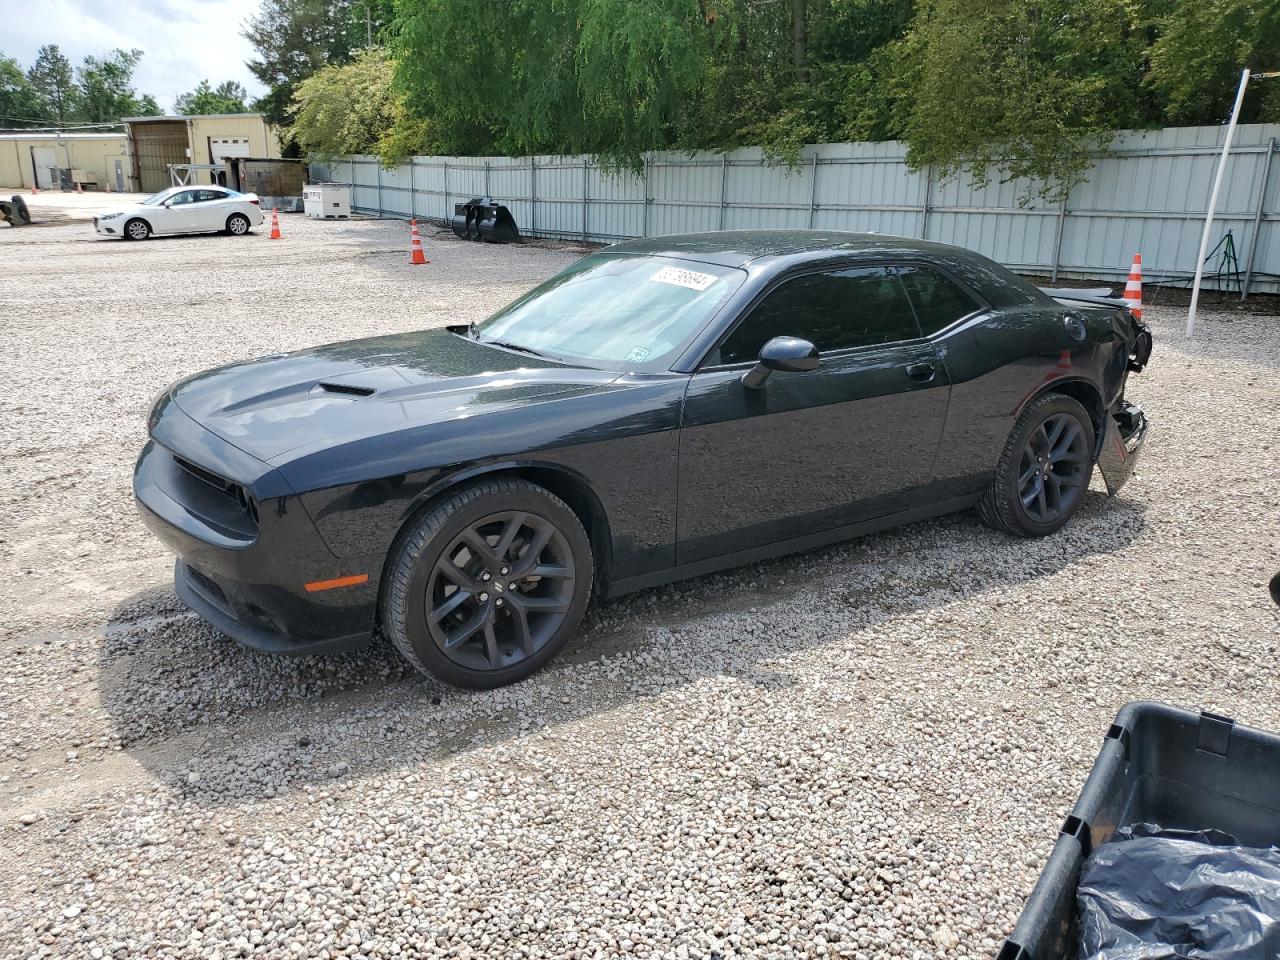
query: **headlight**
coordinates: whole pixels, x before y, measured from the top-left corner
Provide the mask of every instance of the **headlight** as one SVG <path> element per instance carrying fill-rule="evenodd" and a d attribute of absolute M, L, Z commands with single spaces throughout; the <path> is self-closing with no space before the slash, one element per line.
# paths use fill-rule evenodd
<path fill-rule="evenodd" d="M 118 218 L 124 214 L 116 212 L 114 213 L 109 213 L 100 215 L 99 220 L 110 220 Z"/>

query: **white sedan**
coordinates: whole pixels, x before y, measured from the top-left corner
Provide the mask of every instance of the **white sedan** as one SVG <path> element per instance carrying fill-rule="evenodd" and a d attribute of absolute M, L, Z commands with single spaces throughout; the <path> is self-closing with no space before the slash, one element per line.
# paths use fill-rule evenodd
<path fill-rule="evenodd" d="M 145 240 L 148 236 L 216 232 L 224 232 L 238 236 L 246 235 L 251 228 L 262 224 L 263 218 L 257 194 L 245 194 L 219 186 L 171 187 L 121 211 L 93 218 L 95 229 L 99 235 L 122 237 L 132 240 Z"/>

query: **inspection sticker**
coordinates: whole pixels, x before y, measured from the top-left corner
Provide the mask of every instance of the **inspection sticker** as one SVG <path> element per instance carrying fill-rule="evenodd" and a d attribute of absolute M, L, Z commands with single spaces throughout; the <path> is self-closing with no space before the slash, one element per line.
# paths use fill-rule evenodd
<path fill-rule="evenodd" d="M 704 291 L 715 282 L 716 277 L 709 274 L 668 266 L 661 269 L 650 278 L 652 282 L 659 282 L 688 288 L 699 291 Z"/>

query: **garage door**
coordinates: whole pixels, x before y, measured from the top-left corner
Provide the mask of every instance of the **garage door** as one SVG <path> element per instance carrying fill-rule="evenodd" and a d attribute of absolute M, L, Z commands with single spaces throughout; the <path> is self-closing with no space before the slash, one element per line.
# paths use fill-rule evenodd
<path fill-rule="evenodd" d="M 244 157 L 250 157 L 250 151 L 249 138 L 209 138 L 209 146 L 211 162 L 220 163 L 227 158 Z"/>

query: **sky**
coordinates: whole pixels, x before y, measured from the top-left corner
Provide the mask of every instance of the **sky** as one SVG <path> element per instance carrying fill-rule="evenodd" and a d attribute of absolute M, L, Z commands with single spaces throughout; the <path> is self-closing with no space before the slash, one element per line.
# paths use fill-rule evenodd
<path fill-rule="evenodd" d="M 0 52 L 18 60 L 25 72 L 43 44 L 57 44 L 76 67 L 86 55 L 102 56 L 115 48 L 140 49 L 145 52 L 133 78 L 137 94 L 151 93 L 166 113 L 173 112 L 175 96 L 193 89 L 203 78 L 215 85 L 226 80 L 237 80 L 248 89 L 251 99 L 266 92 L 244 65 L 254 50 L 240 34 L 243 22 L 258 11 L 259 0 L 0 0 Z"/>

